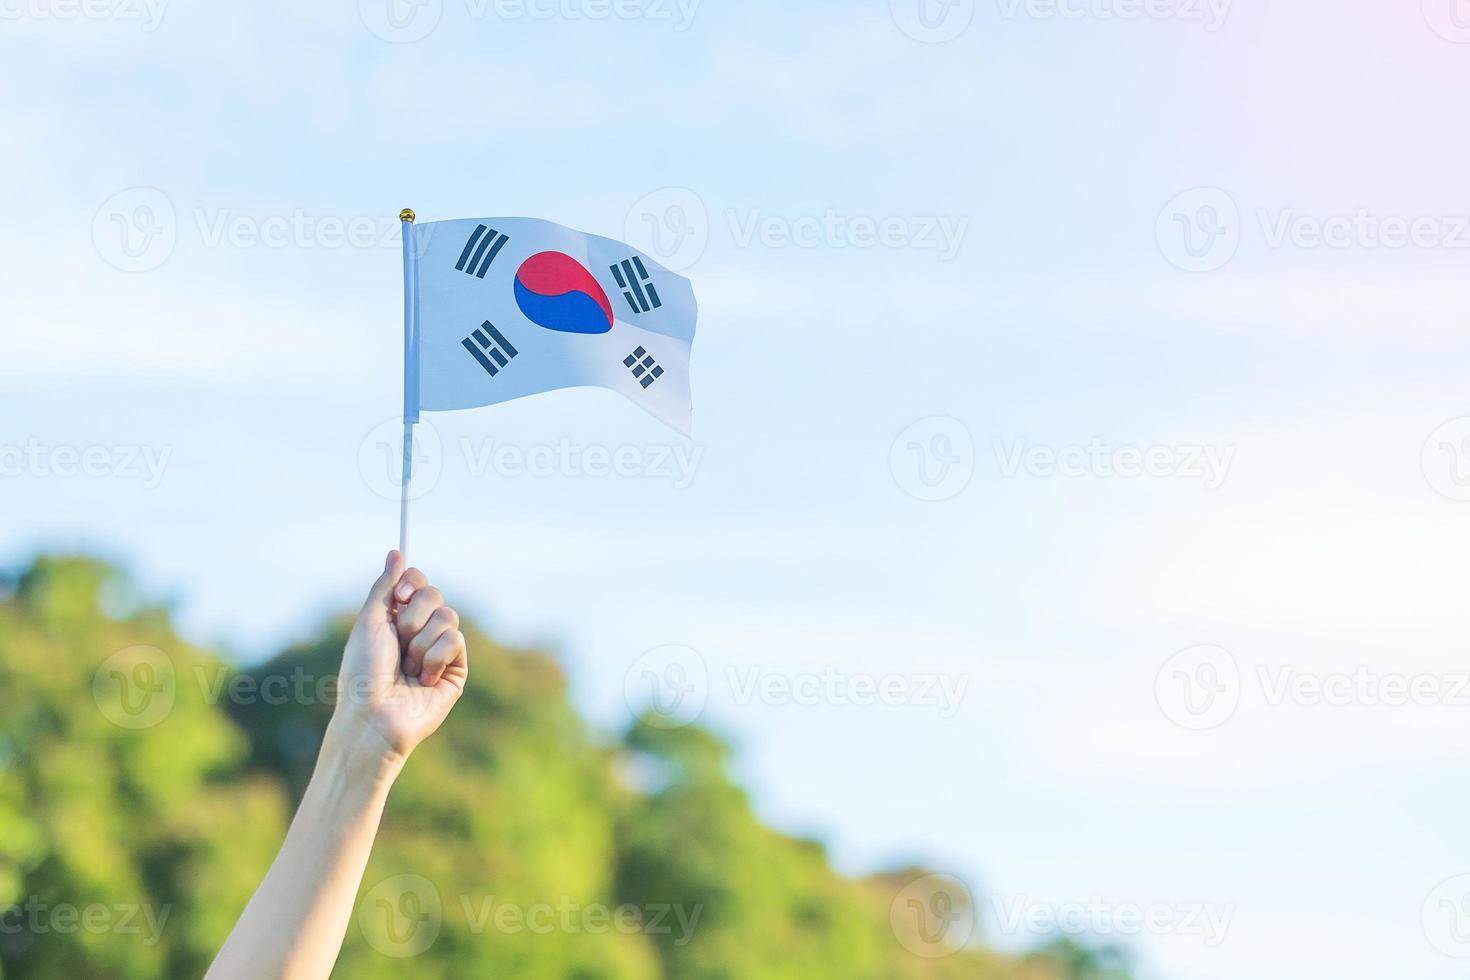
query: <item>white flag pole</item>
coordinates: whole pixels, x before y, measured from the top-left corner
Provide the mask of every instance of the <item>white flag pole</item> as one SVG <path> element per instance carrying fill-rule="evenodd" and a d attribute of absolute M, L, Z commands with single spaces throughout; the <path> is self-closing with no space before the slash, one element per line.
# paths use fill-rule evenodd
<path fill-rule="evenodd" d="M 399 552 L 406 558 L 408 541 L 408 505 L 411 480 L 413 423 L 405 421 L 403 436 L 402 479 L 401 486 Z"/>
<path fill-rule="evenodd" d="M 403 449 L 401 473 L 400 529 L 399 550 L 406 558 L 408 545 L 408 510 L 412 471 L 413 450 L 413 428 L 419 418 L 419 350 L 417 284 L 417 257 L 414 245 L 414 221 L 416 216 L 414 210 L 405 208 L 399 214 L 402 227 L 404 277 L 404 378 Z"/>

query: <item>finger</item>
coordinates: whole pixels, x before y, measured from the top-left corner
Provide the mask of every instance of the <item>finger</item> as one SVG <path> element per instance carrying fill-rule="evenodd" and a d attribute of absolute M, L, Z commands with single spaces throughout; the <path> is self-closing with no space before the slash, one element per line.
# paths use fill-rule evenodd
<path fill-rule="evenodd" d="M 431 586 L 426 586 L 413 593 L 407 605 L 399 609 L 397 617 L 397 627 L 401 646 L 406 651 L 410 643 L 424 627 L 433 613 L 444 604 L 444 598 L 440 590 Z"/>
<path fill-rule="evenodd" d="M 419 678 L 420 684 L 425 687 L 435 687 L 444 678 L 450 683 L 458 682 L 457 687 L 462 691 L 465 672 L 462 668 L 467 658 L 466 642 L 463 633 L 456 628 L 442 632 L 423 656 L 423 666 Z"/>
<path fill-rule="evenodd" d="M 405 676 L 411 678 L 418 677 L 426 653 L 444 632 L 457 629 L 460 621 L 457 612 L 448 606 L 442 606 L 433 611 L 425 625 L 410 641 L 406 653 L 403 670 Z"/>
<path fill-rule="evenodd" d="M 408 568 L 402 575 L 393 593 L 394 600 L 400 605 L 408 603 L 416 592 L 427 585 L 427 578 L 423 572 L 416 568 Z"/>
<path fill-rule="evenodd" d="M 395 549 L 388 553 L 385 569 L 372 586 L 362 610 L 362 615 L 379 615 L 386 618 L 392 608 L 394 588 L 399 582 L 403 574 L 403 556 Z"/>

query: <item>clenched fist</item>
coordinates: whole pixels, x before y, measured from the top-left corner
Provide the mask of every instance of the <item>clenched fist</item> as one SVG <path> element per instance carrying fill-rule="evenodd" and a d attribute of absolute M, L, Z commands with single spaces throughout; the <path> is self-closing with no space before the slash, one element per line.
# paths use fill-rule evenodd
<path fill-rule="evenodd" d="M 403 569 L 403 556 L 395 550 L 388 554 L 386 569 L 373 586 L 348 638 L 339 675 L 339 697 L 333 724 L 381 741 L 384 754 L 401 761 L 423 740 L 437 730 L 465 689 L 468 672 L 466 641 L 459 629 L 459 617 L 418 568 Z"/>

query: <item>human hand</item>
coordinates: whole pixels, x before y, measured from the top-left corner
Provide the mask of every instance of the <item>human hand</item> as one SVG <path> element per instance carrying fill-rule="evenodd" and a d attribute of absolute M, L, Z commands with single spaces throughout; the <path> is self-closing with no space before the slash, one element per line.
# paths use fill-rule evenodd
<path fill-rule="evenodd" d="M 417 569 L 404 570 L 403 556 L 394 550 L 381 577 L 375 582 L 347 640 L 338 679 L 338 699 L 314 771 L 278 856 L 208 971 L 209 980 L 253 980 L 260 977 L 325 978 L 332 972 L 392 784 L 410 751 L 438 728 L 463 692 L 467 679 L 467 654 L 457 615 Z"/>
<path fill-rule="evenodd" d="M 467 650 L 457 614 L 417 568 L 403 569 L 404 557 L 396 550 L 389 553 L 385 571 L 373 585 L 347 641 L 339 674 L 339 698 L 332 725 L 356 744 L 366 740 L 370 750 L 380 747 L 385 758 L 400 764 L 418 744 L 438 729 L 463 692 L 467 681 Z"/>

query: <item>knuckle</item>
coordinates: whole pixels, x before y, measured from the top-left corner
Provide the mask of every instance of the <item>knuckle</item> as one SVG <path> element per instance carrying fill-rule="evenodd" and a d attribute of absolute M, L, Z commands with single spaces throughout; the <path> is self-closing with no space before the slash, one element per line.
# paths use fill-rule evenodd
<path fill-rule="evenodd" d="M 421 625 L 427 621 L 433 613 L 441 604 L 435 594 L 434 590 L 425 588 L 416 592 L 408 607 L 411 621 Z"/>

